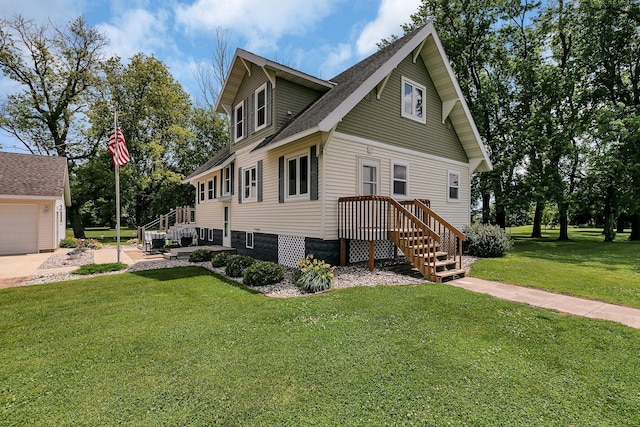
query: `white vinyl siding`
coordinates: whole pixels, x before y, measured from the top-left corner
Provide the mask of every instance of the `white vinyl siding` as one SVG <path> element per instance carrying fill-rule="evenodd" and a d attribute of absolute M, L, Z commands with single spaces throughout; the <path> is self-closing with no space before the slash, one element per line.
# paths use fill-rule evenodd
<path fill-rule="evenodd" d="M 460 229 L 470 223 L 470 199 L 468 166 L 462 163 L 388 146 L 384 146 L 374 141 L 351 137 L 347 135 L 337 133 L 327 144 L 322 157 L 323 167 L 327 174 L 323 187 L 327 190 L 323 195 L 325 199 L 325 224 L 324 239 L 337 239 L 337 201 L 339 197 L 354 196 L 358 187 L 356 174 L 352 172 L 357 166 L 359 158 L 373 155 L 377 158 L 391 158 L 406 164 L 411 172 L 411 179 L 407 182 L 408 192 L 412 198 L 426 198 L 430 200 L 432 209 Z M 447 186 L 447 173 L 453 167 L 460 172 L 459 191 L 460 203 L 447 203 L 446 192 L 442 190 Z M 380 162 L 380 182 L 390 182 L 392 174 L 390 162 Z M 379 188 L 381 195 L 391 195 L 391 186 L 385 185 Z M 367 149 L 373 145 L 372 154 L 368 154 Z"/>

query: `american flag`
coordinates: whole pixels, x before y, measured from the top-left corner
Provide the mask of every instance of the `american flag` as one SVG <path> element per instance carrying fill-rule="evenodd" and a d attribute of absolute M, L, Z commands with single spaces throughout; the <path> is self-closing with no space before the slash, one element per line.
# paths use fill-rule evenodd
<path fill-rule="evenodd" d="M 117 131 L 112 131 L 110 135 L 108 146 L 108 151 L 112 154 L 113 158 L 114 165 L 121 166 L 125 164 L 130 161 L 130 157 L 127 148 L 125 140 L 120 128 L 118 126 Z"/>

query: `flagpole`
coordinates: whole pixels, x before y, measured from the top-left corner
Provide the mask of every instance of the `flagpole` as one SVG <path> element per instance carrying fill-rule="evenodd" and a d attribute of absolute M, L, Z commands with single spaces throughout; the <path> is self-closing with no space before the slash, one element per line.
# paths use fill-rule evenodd
<path fill-rule="evenodd" d="M 120 263 L 120 200 L 119 177 L 119 161 L 115 161 L 115 181 L 116 203 L 116 230 L 117 252 L 117 263 Z M 117 106 L 114 106 L 114 134 L 116 138 L 115 150 L 116 154 L 115 159 L 119 158 L 119 151 L 120 149 L 118 141 L 118 135 L 117 131 L 118 127 L 117 122 Z"/>

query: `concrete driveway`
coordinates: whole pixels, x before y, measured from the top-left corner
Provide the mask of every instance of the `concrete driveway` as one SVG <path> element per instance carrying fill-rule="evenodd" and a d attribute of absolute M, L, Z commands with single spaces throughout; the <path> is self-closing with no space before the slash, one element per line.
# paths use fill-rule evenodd
<path fill-rule="evenodd" d="M 27 280 L 37 271 L 38 267 L 46 261 L 54 254 L 62 254 L 67 253 L 70 249 L 59 249 L 54 252 L 33 254 L 17 255 L 6 255 L 0 256 L 0 288 L 18 286 Z"/>

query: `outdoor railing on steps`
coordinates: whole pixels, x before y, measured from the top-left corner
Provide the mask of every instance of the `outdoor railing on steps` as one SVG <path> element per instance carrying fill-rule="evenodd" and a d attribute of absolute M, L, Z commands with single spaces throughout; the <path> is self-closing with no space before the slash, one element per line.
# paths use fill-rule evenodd
<path fill-rule="evenodd" d="M 372 242 L 378 240 L 392 240 L 414 266 L 429 280 L 438 281 L 436 275 L 437 252 L 445 250 L 456 263 L 457 268 L 461 268 L 462 242 L 466 236 L 430 209 L 428 199 L 417 199 L 410 201 L 399 201 L 387 196 L 356 196 L 339 198 L 338 205 L 339 238 L 349 240 L 362 240 Z M 371 244 L 370 246 L 370 267 L 372 263 Z"/>
<path fill-rule="evenodd" d="M 147 236 L 149 231 L 153 231 L 161 233 L 167 233 L 171 227 L 178 225 L 191 225 L 195 226 L 195 209 L 189 206 L 172 208 L 167 214 L 161 215 L 154 220 L 138 228 L 138 244 L 144 247 L 149 244 Z"/>
<path fill-rule="evenodd" d="M 414 266 L 429 280 L 435 280 L 436 264 L 436 258 L 434 252 L 439 245 L 440 237 L 407 208 L 406 206 L 413 210 L 412 203 L 401 203 L 388 196 L 357 196 L 339 198 L 339 210 L 338 215 L 340 239 L 373 241 L 380 240 L 392 240 Z"/>
<path fill-rule="evenodd" d="M 467 239 L 463 232 L 459 230 L 431 209 L 428 204 L 423 203 L 421 200 L 415 199 L 415 205 L 420 211 L 416 216 L 440 237 L 440 250 L 448 252 L 449 258 L 455 261 L 457 269 L 462 269 L 463 242 Z"/>

